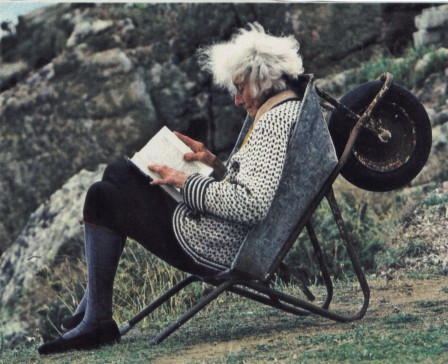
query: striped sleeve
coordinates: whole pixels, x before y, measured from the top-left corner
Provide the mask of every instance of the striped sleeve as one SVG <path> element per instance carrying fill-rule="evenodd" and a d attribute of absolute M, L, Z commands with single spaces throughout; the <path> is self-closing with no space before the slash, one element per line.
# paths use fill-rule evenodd
<path fill-rule="evenodd" d="M 205 192 L 209 184 L 215 181 L 212 177 L 206 177 L 199 174 L 194 174 L 189 176 L 183 187 L 181 191 L 183 198 L 184 203 L 188 206 L 193 210 L 200 212 L 205 212 L 204 202 L 205 200 Z"/>

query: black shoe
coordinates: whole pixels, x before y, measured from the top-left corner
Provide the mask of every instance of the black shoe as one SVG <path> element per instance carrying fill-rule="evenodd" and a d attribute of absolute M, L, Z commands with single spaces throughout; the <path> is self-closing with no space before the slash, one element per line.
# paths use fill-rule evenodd
<path fill-rule="evenodd" d="M 120 333 L 117 325 L 114 320 L 102 321 L 97 328 L 69 339 L 61 337 L 50 342 L 46 343 L 39 347 L 38 352 L 43 355 L 64 352 L 72 350 L 87 350 L 97 348 L 102 345 L 116 343 L 120 341 Z"/>
<path fill-rule="evenodd" d="M 61 326 L 61 330 L 65 332 L 71 330 L 79 325 L 83 319 L 85 314 L 85 312 L 82 312 L 72 315 L 65 316 L 62 321 Z"/>

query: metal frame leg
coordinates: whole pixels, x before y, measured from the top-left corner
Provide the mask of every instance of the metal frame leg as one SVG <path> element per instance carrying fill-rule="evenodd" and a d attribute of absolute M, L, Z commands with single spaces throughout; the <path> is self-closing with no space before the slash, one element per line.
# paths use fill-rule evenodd
<path fill-rule="evenodd" d="M 328 308 L 331 302 L 333 295 L 333 285 L 328 269 L 325 259 L 324 255 L 321 248 L 316 234 L 311 222 L 308 222 L 306 226 L 307 231 L 314 250 L 314 253 L 318 261 L 321 271 L 324 282 L 327 290 L 327 294 L 326 298 L 322 307 L 326 309 Z"/>
<path fill-rule="evenodd" d="M 201 279 L 196 276 L 190 275 L 175 285 L 138 313 L 132 318 L 126 322 L 119 326 L 120 334 L 122 336 L 132 329 L 135 325 L 146 317 L 177 293 L 184 288 L 190 284 Z"/>
<path fill-rule="evenodd" d="M 340 209 L 336 201 L 333 189 L 332 187 L 328 192 L 326 197 L 328 201 L 342 238 L 344 240 L 345 246 L 353 267 L 355 273 L 363 293 L 364 298 L 364 302 L 359 312 L 355 315 L 353 319 L 358 319 L 362 318 L 365 314 L 367 310 L 369 304 L 370 294 L 370 290 L 365 276 L 360 264 L 351 239 L 345 226 Z"/>
<path fill-rule="evenodd" d="M 231 286 L 237 282 L 230 280 L 226 281 L 218 286 L 212 291 L 205 296 L 202 297 L 199 301 L 177 320 L 173 322 L 159 333 L 158 335 L 151 340 L 151 344 L 158 344 L 161 342 L 179 328 L 212 301 L 215 299 Z"/>

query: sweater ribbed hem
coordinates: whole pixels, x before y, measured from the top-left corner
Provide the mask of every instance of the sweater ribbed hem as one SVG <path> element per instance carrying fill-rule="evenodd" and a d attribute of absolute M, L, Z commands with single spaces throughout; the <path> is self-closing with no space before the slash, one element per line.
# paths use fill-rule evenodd
<path fill-rule="evenodd" d="M 189 245 L 187 239 L 184 237 L 180 228 L 182 225 L 182 219 L 186 213 L 188 215 L 188 207 L 181 204 L 176 209 L 173 216 L 173 226 L 175 235 L 177 240 L 182 247 L 189 256 L 198 264 L 207 268 L 211 268 L 220 271 L 224 270 L 230 268 L 223 264 L 213 261 L 202 256 Z"/>

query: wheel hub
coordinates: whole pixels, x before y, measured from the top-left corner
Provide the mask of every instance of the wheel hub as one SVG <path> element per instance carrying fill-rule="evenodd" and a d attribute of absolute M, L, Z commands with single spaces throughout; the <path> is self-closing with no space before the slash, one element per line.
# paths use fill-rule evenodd
<path fill-rule="evenodd" d="M 405 110 L 396 103 L 388 102 L 384 102 L 376 113 L 372 115 L 373 122 L 377 124 L 375 130 L 382 130 L 381 135 L 369 129 L 363 129 L 353 150 L 354 156 L 363 166 L 377 172 L 389 172 L 397 169 L 404 165 L 411 157 L 414 151 L 417 139 L 416 134 L 416 126 L 414 121 L 411 116 L 407 114 Z"/>

